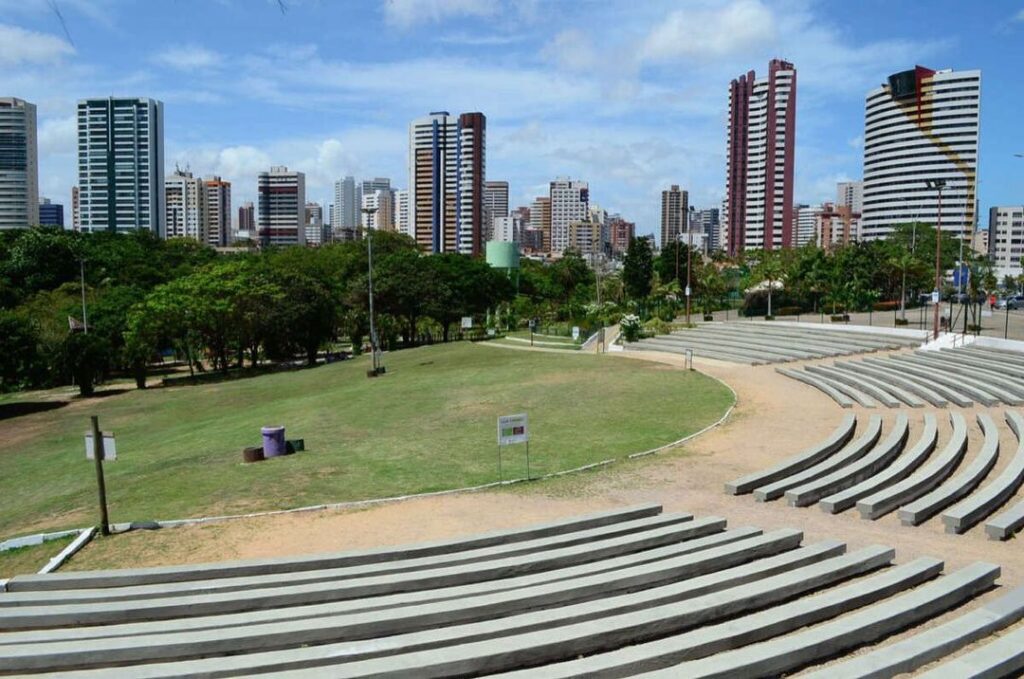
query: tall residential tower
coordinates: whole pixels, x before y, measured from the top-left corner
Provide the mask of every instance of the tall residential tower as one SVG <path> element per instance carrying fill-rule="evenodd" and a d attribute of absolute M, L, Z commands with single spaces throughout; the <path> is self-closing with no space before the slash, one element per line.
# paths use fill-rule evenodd
<path fill-rule="evenodd" d="M 163 102 L 147 98 L 111 98 L 82 99 L 78 103 L 78 173 L 80 228 L 84 231 L 122 231 L 146 229 L 164 237 L 164 198 Z"/>
<path fill-rule="evenodd" d="M 941 220 L 942 229 L 967 235 L 974 230 L 977 175 L 981 78 L 981 71 L 934 70 L 918 67 L 889 76 L 888 83 L 867 93 L 865 116 L 863 206 L 861 224 L 862 237 L 868 240 L 886 237 L 896 225 L 918 221 L 932 225 L 939 223 L 939 191 L 928 185 L 928 181 L 943 180 Z"/>
<path fill-rule="evenodd" d="M 0 229 L 22 228 L 39 225 L 38 167 L 36 106 L 23 100 L 15 98 L 0 98 Z"/>
<path fill-rule="evenodd" d="M 769 61 L 767 78 L 757 79 L 753 70 L 731 82 L 727 154 L 726 207 L 726 232 L 728 253 L 733 255 L 745 249 L 789 247 L 793 244 L 792 224 L 797 78 L 797 72 L 793 64 L 779 59 Z"/>

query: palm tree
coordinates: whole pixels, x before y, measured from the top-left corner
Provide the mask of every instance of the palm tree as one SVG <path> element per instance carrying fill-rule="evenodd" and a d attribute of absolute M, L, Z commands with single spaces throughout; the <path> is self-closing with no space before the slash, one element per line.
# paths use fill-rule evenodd
<path fill-rule="evenodd" d="M 751 272 L 754 279 L 759 283 L 766 283 L 768 288 L 768 300 L 767 317 L 772 317 L 772 294 L 775 283 L 783 279 L 785 270 L 779 251 L 766 249 L 761 252 L 757 263 Z"/>

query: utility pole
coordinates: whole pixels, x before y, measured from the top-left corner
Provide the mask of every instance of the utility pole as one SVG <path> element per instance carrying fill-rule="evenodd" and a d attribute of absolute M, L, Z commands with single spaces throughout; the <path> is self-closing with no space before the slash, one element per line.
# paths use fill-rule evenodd
<path fill-rule="evenodd" d="M 80 279 L 81 297 L 83 321 L 84 332 L 88 334 L 88 326 L 86 306 L 86 298 L 84 276 L 84 259 L 80 259 Z"/>
<path fill-rule="evenodd" d="M 372 229 L 368 218 L 366 233 L 368 261 L 368 299 L 372 369 L 368 376 L 377 376 L 383 372 L 378 353 L 378 346 L 374 315 L 373 285 L 372 272 L 373 268 L 372 263 Z M 378 208 L 362 208 L 361 212 L 371 218 Z"/>
<path fill-rule="evenodd" d="M 109 522 L 106 497 L 105 482 L 103 469 L 104 445 L 102 435 L 98 423 L 98 416 L 91 416 L 92 433 L 93 441 L 93 453 L 94 463 L 97 480 L 101 522 L 100 529 L 102 535 L 106 536 L 110 536 Z"/>

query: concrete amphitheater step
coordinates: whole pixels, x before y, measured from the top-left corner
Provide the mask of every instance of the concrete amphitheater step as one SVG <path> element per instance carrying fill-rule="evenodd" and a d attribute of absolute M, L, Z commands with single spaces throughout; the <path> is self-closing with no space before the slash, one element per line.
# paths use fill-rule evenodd
<path fill-rule="evenodd" d="M 801 532 L 785 529 L 738 543 L 646 566 L 533 588 L 388 610 L 184 632 L 179 632 L 172 621 L 161 633 L 105 638 L 98 645 L 94 639 L 0 646 L 0 667 L 16 671 L 72 669 L 97 664 L 139 663 L 284 648 L 323 643 L 372 639 L 371 645 L 378 647 L 384 637 L 462 625 L 449 643 L 464 643 L 478 624 L 498 629 L 506 636 L 522 624 L 537 629 L 673 603 L 744 584 L 836 557 L 844 551 L 842 543 L 833 542 L 800 551 Z M 754 562 L 742 575 L 728 575 L 720 582 L 722 571 Z M 695 591 L 691 578 L 714 573 L 714 585 L 704 580 Z M 783 554 L 768 565 L 756 560 Z M 595 599 L 603 604 L 595 610 Z"/>
<path fill-rule="evenodd" d="M 882 471 L 868 477 L 851 487 L 823 498 L 819 503 L 819 507 L 825 512 L 835 514 L 846 510 L 855 505 L 857 501 L 907 477 L 927 459 L 937 445 L 938 435 L 936 419 L 932 412 L 924 415 L 922 432 L 917 442 L 894 462 Z"/>
<path fill-rule="evenodd" d="M 781 675 L 828 658 L 840 652 L 850 650 L 881 639 L 904 628 L 927 620 L 973 598 L 993 585 L 1000 573 L 999 567 L 991 564 L 976 563 L 909 592 L 832 621 L 809 628 L 801 632 L 754 644 L 699 660 L 681 663 L 671 668 L 642 675 L 651 679 L 666 677 L 686 677 L 690 679 L 705 679 Z"/>
<path fill-rule="evenodd" d="M 986 522 L 985 527 L 986 534 L 990 539 L 997 540 L 1006 540 L 1010 538 L 1024 526 L 1024 500 L 1022 500 L 1000 514 Z"/>
<path fill-rule="evenodd" d="M 842 381 L 838 380 L 832 375 L 827 376 L 823 373 L 819 372 L 807 372 L 806 365 L 800 374 L 812 377 L 825 383 L 835 390 L 839 391 L 847 396 L 863 407 L 875 408 L 880 404 L 875 398 L 858 388 L 853 386 L 849 381 Z"/>
<path fill-rule="evenodd" d="M 1024 398 L 1024 379 L 1016 378 L 996 369 L 983 368 L 960 361 L 954 358 L 949 358 L 944 353 L 931 351 L 918 353 L 913 356 L 918 360 L 933 367 L 938 370 L 944 370 L 951 373 L 983 380 L 987 383 L 991 383 L 1006 391 L 1010 392 L 1019 399 Z"/>
<path fill-rule="evenodd" d="M 1024 367 L 1024 353 L 1017 351 L 999 349 L 994 347 L 987 347 L 972 344 L 958 348 L 957 351 L 974 354 L 996 359 L 1017 366 Z"/>
<path fill-rule="evenodd" d="M 923 631 L 901 641 L 884 646 L 868 653 L 807 675 L 803 675 L 802 679 L 883 679 L 915 671 L 927 664 L 957 651 L 974 642 L 984 638 L 1017 622 L 1024 618 L 1024 587 L 1018 587 L 994 601 L 981 606 L 937 627 Z M 970 675 L 956 673 L 943 675 L 949 677 L 961 677 Z"/>
<path fill-rule="evenodd" d="M 283 621 L 376 611 L 446 601 L 456 605 L 456 600 L 472 596 L 532 588 L 652 564 L 753 538 L 762 535 L 762 530 L 751 527 L 741 527 L 663 547 L 632 553 L 595 562 L 538 573 L 451 587 L 333 602 L 274 608 L 241 613 L 179 618 L 174 619 L 174 631 L 194 631 L 278 621 Z M 121 637 L 164 632 L 169 624 L 164 619 L 145 622 L 98 625 L 86 627 L 56 627 L 0 634 L 0 645 L 71 640 L 94 639 L 116 636 Z"/>
<path fill-rule="evenodd" d="M 955 374 L 943 366 L 938 366 L 924 358 L 914 355 L 898 355 L 891 358 L 904 364 L 913 366 L 917 370 L 926 372 L 933 375 L 938 373 L 955 384 L 962 389 L 970 389 L 980 394 L 988 394 L 994 399 L 992 403 L 986 403 L 986 405 L 993 405 L 1000 402 L 1010 405 L 1018 405 L 1024 401 L 1020 396 L 1008 389 L 1001 387 L 996 380 L 978 379 L 969 375 Z"/>
<path fill-rule="evenodd" d="M 983 384 L 965 377 L 950 374 L 942 370 L 920 362 L 912 355 L 893 355 L 889 360 L 895 363 L 902 372 L 927 378 L 954 388 L 984 405 L 989 406 L 997 405 L 1004 400 L 998 389 L 992 385 Z"/>
<path fill-rule="evenodd" d="M 264 559 L 197 564 L 184 566 L 54 573 L 43 575 L 16 575 L 6 584 L 9 591 L 19 591 L 115 587 L 216 578 L 287 573 L 413 559 L 520 542 L 580 531 L 658 515 L 663 511 L 660 504 L 644 504 L 617 510 L 595 513 L 523 528 L 486 533 L 469 538 L 411 545 L 404 547 L 330 553 L 288 558 Z"/>
<path fill-rule="evenodd" d="M 762 347 L 741 341 L 720 340 L 716 338 L 697 335 L 688 335 L 672 334 L 658 336 L 650 340 L 663 345 L 686 348 L 705 347 L 711 350 L 728 352 L 743 355 L 749 355 L 756 358 L 778 362 L 801 360 L 814 357 L 810 354 L 787 349 Z"/>
<path fill-rule="evenodd" d="M 840 388 L 837 384 L 806 372 L 801 369 L 796 370 L 781 368 L 776 368 L 776 372 L 780 374 L 804 383 L 817 389 L 831 398 L 842 408 L 851 408 L 855 403 L 855 399 L 848 395 L 846 391 Z M 873 407 L 878 404 L 867 395 L 858 393 L 859 397 L 864 401 L 857 400 L 857 403 L 865 407 Z"/>
<path fill-rule="evenodd" d="M 920 398 L 911 390 L 905 389 L 875 372 L 865 368 L 864 364 L 860 362 L 837 361 L 830 366 L 834 369 L 848 372 L 879 389 L 912 408 L 921 408 L 925 406 L 925 401 Z"/>
<path fill-rule="evenodd" d="M 977 487 L 995 464 L 999 453 L 999 428 L 987 413 L 978 413 L 977 420 L 984 433 L 984 441 L 980 451 L 966 468 L 962 469 L 959 473 L 926 495 L 899 509 L 898 515 L 904 525 L 918 525 L 958 500 L 967 495 Z"/>
<path fill-rule="evenodd" d="M 788 327 L 782 322 L 768 329 L 777 332 L 784 332 L 791 336 L 815 337 L 836 342 L 883 349 L 893 349 L 912 346 L 920 346 L 921 340 L 869 332 L 849 331 L 826 328 L 794 327 Z M 735 323 L 730 325 L 736 326 L 746 331 L 757 331 L 768 324 L 756 323 Z"/>
<path fill-rule="evenodd" d="M 834 431 L 822 441 L 768 469 L 752 473 L 725 484 L 725 493 L 733 495 L 750 493 L 757 487 L 775 481 L 811 466 L 837 451 L 852 438 L 856 427 L 856 416 L 852 413 L 844 416 Z"/>
<path fill-rule="evenodd" d="M 948 361 L 954 361 L 959 364 L 973 366 L 998 372 L 1018 378 L 1024 377 L 1024 365 L 1020 365 L 1003 360 L 1000 356 L 954 349 L 945 348 L 938 351 L 919 350 L 914 354 L 919 355 L 924 354 L 937 355 Z"/>
<path fill-rule="evenodd" d="M 678 342 L 684 344 L 692 342 L 704 343 L 717 346 L 730 347 L 743 351 L 755 351 L 769 353 L 785 357 L 790 360 L 801 360 L 815 357 L 819 355 L 817 352 L 793 345 L 781 346 L 775 343 L 754 338 L 746 338 L 727 333 L 709 333 L 698 330 L 687 330 L 683 331 L 675 331 L 669 335 L 659 336 L 659 339 Z"/>
<path fill-rule="evenodd" d="M 918 679 L 949 679 L 953 677 L 960 679 L 994 679 L 1006 677 L 1020 677 L 1024 669 L 1024 627 L 1017 628 L 961 656 L 942 663 L 928 672 L 918 675 Z"/>
<path fill-rule="evenodd" d="M 523 616 L 514 626 L 514 634 L 503 633 L 500 618 L 486 624 L 501 637 L 474 639 L 467 625 L 460 642 L 449 646 L 455 628 L 445 628 L 412 635 L 397 635 L 360 644 L 331 644 L 236 656 L 105 669 L 103 678 L 132 678 L 236 676 L 254 672 L 273 672 L 275 676 L 393 676 L 397 677 L 474 676 L 567 659 L 581 653 L 594 653 L 618 648 L 771 605 L 882 568 L 894 558 L 891 548 L 869 547 L 850 555 L 838 556 L 737 587 L 732 587 L 668 605 L 659 605 L 616 614 L 602 609 L 602 600 L 589 603 L 575 613 L 584 620 L 543 630 L 533 627 L 533 621 L 546 622 L 544 610 Z M 926 572 L 904 575 L 904 584 L 890 583 L 899 590 L 937 574 L 938 568 Z M 377 652 L 378 644 L 387 655 L 355 662 L 348 660 Z M 710 585 L 715 574 L 705 577 Z"/>
<path fill-rule="evenodd" d="M 342 582 L 353 579 L 459 566 L 566 548 L 654 530 L 692 521 L 693 515 L 684 513 L 671 513 L 638 519 L 531 540 L 440 555 L 383 563 L 258 576 L 224 577 L 189 581 L 85 590 L 37 591 L 19 592 L 0 598 L 0 608 L 12 605 L 30 605 L 34 602 L 60 601 L 70 603 L 80 600 L 103 601 L 156 598 L 209 593 L 217 593 L 289 585 L 311 584 L 325 582 Z"/>
<path fill-rule="evenodd" d="M 608 679 L 622 677 L 671 666 L 684 661 L 702 658 L 720 652 L 781 636 L 877 602 L 938 576 L 941 569 L 941 562 L 933 559 L 920 559 L 910 563 L 894 567 L 855 582 L 725 622 L 706 626 L 689 632 L 580 659 L 501 674 L 501 679 L 567 679 L 581 677 L 592 679 Z"/>
<path fill-rule="evenodd" d="M 535 631 L 503 638 L 346 664 L 332 667 L 330 674 L 337 679 L 375 676 L 404 677 L 475 676 L 564 660 L 586 654 L 599 653 L 699 626 L 776 604 L 877 569 L 892 561 L 892 549 L 876 546 L 724 591 L 714 593 L 669 606 L 661 606 L 542 631 Z M 307 669 L 279 676 L 317 676 L 319 670 Z"/>
<path fill-rule="evenodd" d="M 895 387 L 907 393 L 917 395 L 935 407 L 948 407 L 948 401 L 945 397 L 914 380 L 884 372 L 862 361 L 853 362 L 847 361 L 834 363 L 836 368 L 854 371 L 864 376 L 869 377 L 887 384 L 890 391 Z M 903 396 L 894 391 L 896 395 L 906 402 Z"/>
<path fill-rule="evenodd" d="M 751 365 L 761 365 L 772 362 L 738 354 L 707 349 L 692 347 L 693 355 L 723 361 Z M 623 349 L 629 351 L 659 351 L 680 354 L 685 354 L 687 349 L 683 348 L 654 343 L 650 340 L 641 340 L 633 343 L 623 343 Z"/>
<path fill-rule="evenodd" d="M 1009 463 L 995 479 L 958 504 L 942 514 L 942 519 L 948 533 L 963 533 L 994 512 L 1014 495 L 1024 481 L 1024 417 L 1013 411 L 1007 411 L 1005 415 L 1007 423 L 1018 440 L 1018 448 Z"/>
<path fill-rule="evenodd" d="M 275 606 L 289 606 L 336 601 L 490 581 L 506 577 L 582 564 L 662 546 L 723 531 L 726 520 L 716 517 L 706 517 L 688 523 L 556 550 L 458 566 L 344 581 L 272 587 L 231 592 L 138 600 L 90 601 L 88 596 L 71 599 L 68 594 L 82 594 L 76 591 L 38 600 L 0 607 L 0 629 L 14 629 L 122 622 L 243 612 Z M 11 594 L 0 599 L 25 595 Z M 91 594 L 104 590 L 85 590 Z"/>
<path fill-rule="evenodd" d="M 899 507 L 909 503 L 928 492 L 940 484 L 953 472 L 965 455 L 968 441 L 966 420 L 960 412 L 950 413 L 952 428 L 951 436 L 942 451 L 925 466 L 910 476 L 885 489 L 879 490 L 869 496 L 857 501 L 857 508 L 862 518 L 874 520 Z"/>
<path fill-rule="evenodd" d="M 789 489 L 819 478 L 863 457 L 873 447 L 880 437 L 882 428 L 882 418 L 877 415 L 872 415 L 864 431 L 858 438 L 844 446 L 840 451 L 816 464 L 810 467 L 772 483 L 754 489 L 754 498 L 761 502 L 773 500 L 781 496 Z"/>
<path fill-rule="evenodd" d="M 922 384 L 929 389 L 945 397 L 949 402 L 961 407 L 970 407 L 974 406 L 974 401 L 959 391 L 943 383 L 938 382 L 930 378 L 925 378 L 918 375 L 908 375 L 899 364 L 888 360 L 865 358 L 863 362 L 879 371 L 907 380 L 911 379 Z"/>
<path fill-rule="evenodd" d="M 849 345 L 830 345 L 826 343 L 778 334 L 735 332 L 720 330 L 699 330 L 676 331 L 673 335 L 682 337 L 695 333 L 702 337 L 716 340 L 738 342 L 746 345 L 763 347 L 775 350 L 786 349 L 798 354 L 816 357 L 838 355 L 863 351 L 863 349 Z"/>
<path fill-rule="evenodd" d="M 802 507 L 815 503 L 823 497 L 850 487 L 886 467 L 900 452 L 906 443 L 909 433 L 909 422 L 907 416 L 901 413 L 896 419 L 888 436 L 877 444 L 868 454 L 819 478 L 790 489 L 785 494 L 787 502 L 790 506 Z"/>
<path fill-rule="evenodd" d="M 824 365 L 808 365 L 803 368 L 808 372 L 846 384 L 867 394 L 885 406 L 891 408 L 899 407 L 901 402 L 886 389 L 878 387 L 872 380 L 863 378 L 859 375 Z"/>

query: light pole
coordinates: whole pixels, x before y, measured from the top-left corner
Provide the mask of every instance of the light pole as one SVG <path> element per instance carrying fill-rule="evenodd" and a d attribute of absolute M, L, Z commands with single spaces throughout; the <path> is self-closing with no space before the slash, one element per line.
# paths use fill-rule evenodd
<path fill-rule="evenodd" d="M 691 273 L 692 251 L 692 229 L 688 229 L 687 273 L 687 279 L 685 292 L 686 302 L 686 323 L 689 327 L 691 320 Z"/>
<path fill-rule="evenodd" d="M 933 339 L 938 339 L 939 333 L 939 324 L 941 300 L 941 224 L 942 194 L 947 182 L 943 179 L 932 179 L 925 182 L 928 188 L 937 190 L 938 197 L 936 227 L 935 289 L 935 307 L 933 317 Z"/>
<path fill-rule="evenodd" d="M 88 334 L 88 325 L 86 303 L 86 297 L 84 277 L 84 259 L 80 259 L 80 279 L 81 297 L 84 333 Z"/>
<path fill-rule="evenodd" d="M 370 225 L 370 220 L 378 209 L 373 207 L 365 207 L 360 210 L 367 216 L 366 236 L 368 260 L 368 298 L 371 352 L 372 362 L 372 369 L 367 376 L 374 377 L 383 373 L 384 369 L 380 361 L 374 315 L 372 264 L 372 235 L 373 229 Z"/>

